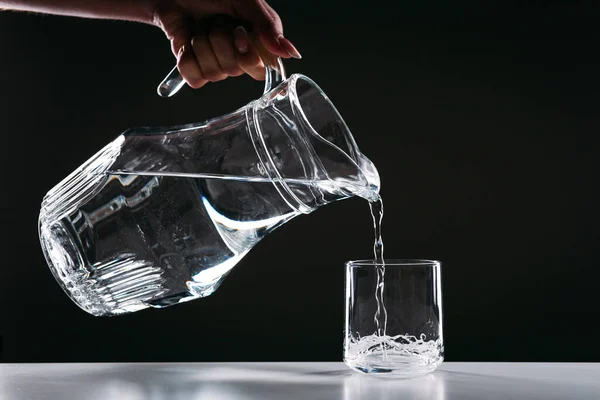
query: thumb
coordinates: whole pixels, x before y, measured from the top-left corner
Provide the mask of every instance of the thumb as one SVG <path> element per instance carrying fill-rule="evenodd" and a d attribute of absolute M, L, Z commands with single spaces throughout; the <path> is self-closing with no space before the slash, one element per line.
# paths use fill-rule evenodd
<path fill-rule="evenodd" d="M 239 16 L 251 24 L 253 30 L 268 51 L 276 55 L 285 58 L 294 57 L 298 58 L 299 54 L 292 54 L 298 51 L 294 48 L 290 52 L 290 47 L 291 43 L 283 37 L 283 29 L 281 20 L 278 14 L 263 0 L 234 0 L 236 10 Z"/>

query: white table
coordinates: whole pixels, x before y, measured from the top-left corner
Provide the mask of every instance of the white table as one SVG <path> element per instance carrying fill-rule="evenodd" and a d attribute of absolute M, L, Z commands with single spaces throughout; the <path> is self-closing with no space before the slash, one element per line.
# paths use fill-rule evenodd
<path fill-rule="evenodd" d="M 342 362 L 322 363 L 189 363 L 77 364 L 0 364 L 0 400 L 68 400 L 72 399 L 83 400 L 110 399 L 121 400 L 180 400 L 245 400 L 286 399 L 299 400 L 334 399 L 353 400 L 361 399 L 376 400 L 480 400 L 511 399 L 526 400 L 533 399 L 600 400 L 600 364 L 561 363 L 446 363 L 434 374 L 407 380 L 397 380 L 370 378 L 351 371 Z"/>

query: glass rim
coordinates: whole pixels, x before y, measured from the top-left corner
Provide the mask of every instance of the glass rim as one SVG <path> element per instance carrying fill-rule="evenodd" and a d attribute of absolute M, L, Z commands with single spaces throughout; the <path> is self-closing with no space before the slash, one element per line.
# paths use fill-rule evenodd
<path fill-rule="evenodd" d="M 384 259 L 383 263 L 379 261 L 372 259 L 365 259 L 363 260 L 351 260 L 345 262 L 345 266 L 349 268 L 360 268 L 381 266 L 390 267 L 406 267 L 410 266 L 415 267 L 441 267 L 441 262 L 437 260 L 423 259 Z"/>

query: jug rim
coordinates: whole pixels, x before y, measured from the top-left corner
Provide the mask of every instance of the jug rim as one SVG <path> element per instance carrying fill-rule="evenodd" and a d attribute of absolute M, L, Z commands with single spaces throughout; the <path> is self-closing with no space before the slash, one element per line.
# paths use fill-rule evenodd
<path fill-rule="evenodd" d="M 349 163 L 353 165 L 362 176 L 365 181 L 371 184 L 374 178 L 376 182 L 377 192 L 379 191 L 379 177 L 376 170 L 375 174 L 367 172 L 364 163 L 367 159 L 360 150 L 346 122 L 327 94 L 324 91 L 314 80 L 307 76 L 299 73 L 294 73 L 286 80 L 289 93 L 288 100 L 293 110 L 298 113 L 301 120 L 304 125 L 313 137 L 338 151 L 346 157 Z M 318 93 L 329 108 L 329 112 L 335 117 L 337 123 L 341 128 L 342 135 L 345 142 L 345 146 L 324 138 L 313 125 L 310 119 L 307 115 L 301 101 L 298 91 L 298 82 L 301 80 L 307 84 Z M 307 144 L 316 162 L 329 181 L 339 186 L 339 182 L 331 177 L 327 168 L 323 165 L 319 156 L 311 145 Z M 354 195 L 358 194 L 353 192 Z"/>
<path fill-rule="evenodd" d="M 340 187 L 346 195 L 357 195 L 357 192 L 349 191 L 340 186 L 340 181 L 332 178 L 330 171 L 325 167 L 313 144 L 308 139 L 308 135 L 335 150 L 343 156 L 349 164 L 353 165 L 364 180 L 371 185 L 373 181 L 379 191 L 379 179 L 377 171 L 369 173 L 364 164 L 367 159 L 360 151 L 347 124 L 327 94 L 310 78 L 298 72 L 289 76 L 286 80 L 254 102 L 250 108 L 253 112 L 253 117 L 249 119 L 252 135 L 256 140 L 256 149 L 262 162 L 281 195 L 292 208 L 302 213 L 311 213 L 316 207 L 307 204 L 299 198 L 288 184 L 275 164 L 269 153 L 267 144 L 265 142 L 258 116 L 259 110 L 269 107 L 271 102 L 279 96 L 284 97 L 306 132 L 298 136 L 310 154 L 312 161 L 328 181 L 332 182 L 336 187 Z M 298 83 L 301 81 L 308 85 L 310 89 L 315 91 L 328 108 L 328 112 L 334 117 L 336 123 L 340 128 L 342 140 L 329 140 L 322 136 L 312 123 L 306 112 L 299 94 Z"/>
<path fill-rule="evenodd" d="M 294 73 L 288 79 L 288 86 L 290 93 L 289 99 L 295 109 L 298 110 L 304 122 L 314 136 L 334 147 L 349 158 L 364 175 L 364 172 L 359 163 L 359 159 L 358 155 L 360 151 L 345 121 L 329 97 L 319 85 L 313 80 L 304 74 Z M 343 129 L 343 134 L 350 150 L 351 154 L 325 138 L 314 128 L 306 114 L 301 104 L 297 89 L 297 84 L 300 79 L 306 82 L 316 89 L 323 98 L 328 104 L 334 114 L 342 125 Z"/>

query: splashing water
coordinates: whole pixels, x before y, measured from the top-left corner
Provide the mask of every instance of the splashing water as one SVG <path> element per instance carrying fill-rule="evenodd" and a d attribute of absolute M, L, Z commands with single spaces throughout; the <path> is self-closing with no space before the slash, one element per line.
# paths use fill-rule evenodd
<path fill-rule="evenodd" d="M 423 333 L 419 338 L 411 335 L 381 336 L 375 334 L 351 340 L 344 358 L 347 364 L 364 372 L 382 371 L 401 364 L 411 365 L 412 371 L 424 373 L 435 370 L 442 362 L 440 355 L 443 351 L 443 344 L 441 339 L 433 340 L 427 340 Z"/>

